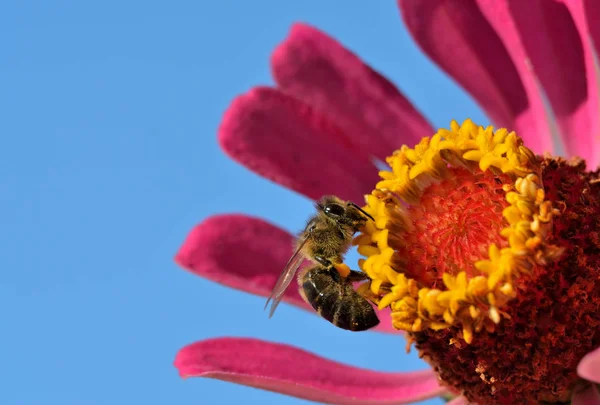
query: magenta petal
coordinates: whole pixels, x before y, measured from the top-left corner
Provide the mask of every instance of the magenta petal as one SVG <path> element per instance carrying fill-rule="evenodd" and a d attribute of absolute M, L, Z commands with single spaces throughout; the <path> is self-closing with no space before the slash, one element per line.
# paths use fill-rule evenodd
<path fill-rule="evenodd" d="M 266 297 L 270 294 L 277 279 L 292 253 L 293 235 L 259 218 L 231 214 L 209 217 L 191 231 L 175 257 L 175 261 L 184 268 L 202 277 L 239 290 Z M 283 301 L 310 311 L 315 312 L 299 295 L 297 286 L 294 284 L 286 290 Z M 392 328 L 388 311 L 382 311 L 379 315 L 381 322 L 374 330 L 382 332 L 401 334 L 401 332 Z"/>
<path fill-rule="evenodd" d="M 600 385 L 600 348 L 597 349 L 587 354 L 580 362 L 577 370 L 580 377 L 593 382 Z"/>
<path fill-rule="evenodd" d="M 197 342 L 183 348 L 176 356 L 175 365 L 182 377 L 209 377 L 260 388 L 327 404 L 379 405 L 386 404 L 404 404 L 433 397 L 446 392 L 439 386 L 436 374 L 432 370 L 406 373 L 388 373 L 372 371 L 338 363 L 290 346 L 246 338 L 219 338 Z"/>
<path fill-rule="evenodd" d="M 552 118 L 546 108 L 541 88 L 537 77 L 530 64 L 526 62 L 528 57 L 519 37 L 519 33 L 505 1 L 483 0 L 477 0 L 482 11 L 503 42 L 507 45 L 507 50 L 513 61 L 517 61 L 515 65 L 527 95 L 529 102 L 528 108 L 519 115 L 516 126 L 520 135 L 535 152 L 540 153 L 552 150 L 551 137 L 551 122 Z"/>
<path fill-rule="evenodd" d="M 600 108 L 600 101 L 598 98 L 598 93 L 600 86 L 598 75 L 596 71 L 596 58 L 600 49 L 600 10 L 596 0 L 563 0 L 571 14 L 575 25 L 583 42 L 583 54 L 585 62 L 587 89 L 588 95 L 585 108 L 587 111 L 589 122 L 589 127 L 586 134 L 574 134 L 575 140 L 582 136 L 587 139 L 582 140 L 583 143 L 591 144 L 589 150 L 584 151 L 587 163 L 589 169 L 594 170 L 600 165 L 600 118 L 598 112 Z M 575 144 L 574 153 L 580 154 L 579 149 L 583 149 Z M 576 141 L 571 141 L 570 144 L 574 143 Z"/>
<path fill-rule="evenodd" d="M 378 180 L 378 172 L 369 159 L 365 151 L 357 151 L 351 146 L 347 134 L 325 117 L 307 105 L 277 90 L 268 88 L 255 88 L 234 100 L 224 117 L 219 132 L 219 141 L 224 150 L 235 160 L 261 175 L 282 185 L 305 195 L 316 200 L 327 193 L 362 204 L 366 193 L 370 192 Z"/>
<path fill-rule="evenodd" d="M 572 396 L 571 401 L 571 405 L 600 405 L 600 394 L 596 386 L 592 385 L 582 390 L 575 390 Z"/>
<path fill-rule="evenodd" d="M 567 154 L 580 156 L 591 162 L 597 161 L 600 148 L 596 147 L 594 131 L 598 124 L 598 93 L 592 49 L 588 40 L 584 40 L 587 36 L 584 18 L 580 12 L 577 25 L 567 5 L 553 1 L 539 0 L 526 1 L 516 0 L 477 0 L 483 13 L 504 42 L 517 68 L 526 88 L 532 108 L 538 121 L 544 119 L 542 92 L 538 87 L 538 82 L 542 86 L 549 101 L 565 145 Z"/>
<path fill-rule="evenodd" d="M 426 54 L 437 64 L 449 74 L 476 99 L 496 125 L 519 131 L 519 135 L 537 152 L 554 151 L 547 127 L 539 118 L 539 111 L 529 105 L 526 91 L 518 72 L 501 40 L 473 0 L 448 0 L 442 1 L 398 0 L 403 18 L 410 32 Z"/>
<path fill-rule="evenodd" d="M 349 135 L 356 146 L 383 160 L 403 144 L 414 145 L 423 137 L 431 136 L 434 132 L 429 124 L 407 99 L 403 96 L 391 82 L 365 64 L 354 54 L 323 32 L 304 24 L 295 24 L 287 38 L 273 53 L 271 62 L 273 74 L 279 88 L 314 107 L 331 119 Z"/>
<path fill-rule="evenodd" d="M 263 220 L 242 215 L 218 215 L 206 219 L 191 231 L 175 257 L 175 261 L 184 268 L 202 277 L 233 288 L 266 297 L 270 294 L 276 280 L 292 253 L 293 237 L 287 232 L 270 224 Z M 307 309 L 311 309 L 300 296 L 297 288 L 288 288 L 283 299 L 289 303 Z"/>
<path fill-rule="evenodd" d="M 594 48 L 597 55 L 600 55 L 600 7 L 599 9 L 597 0 L 562 0 L 569 5 L 576 21 L 577 21 L 581 15 L 585 20 L 588 32 L 590 36 L 589 41 Z M 572 10 L 576 10 L 576 13 Z"/>

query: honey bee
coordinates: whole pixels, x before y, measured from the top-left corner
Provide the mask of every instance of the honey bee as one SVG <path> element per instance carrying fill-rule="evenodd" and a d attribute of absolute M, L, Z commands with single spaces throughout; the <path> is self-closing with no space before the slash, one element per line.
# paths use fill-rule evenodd
<path fill-rule="evenodd" d="M 274 288 L 266 303 L 265 308 L 271 303 L 269 318 L 273 315 L 283 295 L 303 261 L 307 259 L 316 263 L 299 274 L 298 281 L 301 296 L 322 317 L 340 328 L 353 331 L 367 330 L 377 325 L 379 321 L 369 301 L 354 290 L 352 283 L 368 279 L 365 273 L 348 269 L 343 263 L 343 256 L 349 248 L 354 234 L 372 217 L 353 202 L 346 202 L 334 196 L 325 196 L 316 203 L 317 213 L 309 221 L 297 239 L 295 252 L 289 260 L 278 279 Z"/>

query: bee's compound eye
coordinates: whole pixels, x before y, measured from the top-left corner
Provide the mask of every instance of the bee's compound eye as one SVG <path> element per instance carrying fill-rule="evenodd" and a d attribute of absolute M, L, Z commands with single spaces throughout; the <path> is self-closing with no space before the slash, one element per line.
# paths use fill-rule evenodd
<path fill-rule="evenodd" d="M 323 210 L 326 214 L 331 216 L 335 216 L 335 217 L 344 215 L 345 211 L 344 206 L 343 208 L 340 204 L 330 203 L 325 206 Z"/>

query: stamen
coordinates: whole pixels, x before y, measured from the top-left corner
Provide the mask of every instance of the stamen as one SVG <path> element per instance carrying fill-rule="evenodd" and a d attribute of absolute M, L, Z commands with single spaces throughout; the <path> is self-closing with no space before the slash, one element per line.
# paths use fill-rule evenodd
<path fill-rule="evenodd" d="M 562 249 L 547 243 L 547 234 L 551 231 L 553 217 L 560 214 L 546 198 L 541 178 L 540 161 L 513 131 L 477 126 L 468 120 L 461 125 L 453 121 L 449 130 L 441 129 L 431 138 L 425 138 L 412 149 L 404 146 L 386 160 L 392 170 L 380 172 L 381 180 L 367 199 L 365 210 L 374 218 L 355 239 L 359 253 L 367 257 L 358 264 L 372 279 L 370 287 L 372 293 L 380 297 L 378 308 L 391 307 L 394 327 L 412 332 L 460 327 L 465 342 L 471 343 L 476 333 L 482 330 L 491 331 L 507 315 L 501 309 L 516 296 L 513 280 L 529 273 L 535 264 L 552 262 L 560 256 Z"/>

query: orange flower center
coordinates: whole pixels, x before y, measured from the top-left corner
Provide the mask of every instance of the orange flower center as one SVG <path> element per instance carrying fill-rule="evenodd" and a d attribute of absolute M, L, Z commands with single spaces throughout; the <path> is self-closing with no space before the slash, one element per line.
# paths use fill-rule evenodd
<path fill-rule="evenodd" d="M 499 233 L 506 225 L 501 213 L 507 204 L 501 182 L 490 172 L 480 172 L 472 173 L 462 168 L 450 169 L 450 177 L 427 189 L 423 194 L 418 205 L 411 206 L 408 210 L 413 223 L 412 229 L 398 235 L 405 243 L 399 244 L 393 259 L 396 268 L 404 268 L 405 275 L 433 288 L 442 285 L 442 273 L 455 275 L 464 270 L 469 278 L 478 273 L 474 266 L 475 262 L 487 257 L 489 246 L 493 243 L 502 248 L 506 247 L 507 242 Z"/>

